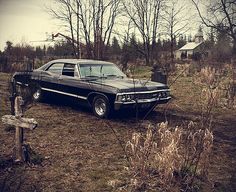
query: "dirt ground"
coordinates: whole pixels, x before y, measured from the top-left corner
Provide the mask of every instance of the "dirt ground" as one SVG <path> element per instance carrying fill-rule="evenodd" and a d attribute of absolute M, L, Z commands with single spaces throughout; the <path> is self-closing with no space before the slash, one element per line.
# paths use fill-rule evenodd
<path fill-rule="evenodd" d="M 125 168 L 127 164 L 126 158 L 122 146 L 131 138 L 131 134 L 136 131 L 145 131 L 141 124 L 150 122 L 156 124 L 166 120 L 173 126 L 180 125 L 191 120 L 195 121 L 199 114 L 197 109 L 193 105 L 193 100 L 186 99 L 186 94 L 189 94 L 189 85 L 190 81 L 183 84 L 184 77 L 182 80 L 175 83 L 172 88 L 174 98 L 168 106 L 159 107 L 147 117 L 144 121 L 136 120 L 135 116 L 131 113 L 123 112 L 114 114 L 110 120 L 102 120 L 95 117 L 90 110 L 71 103 L 65 104 L 63 99 L 61 102 L 47 102 L 34 104 L 30 109 L 26 111 L 25 116 L 35 118 L 38 122 L 38 127 L 33 131 L 25 131 L 25 142 L 29 144 L 34 153 L 31 164 L 17 165 L 12 165 L 12 156 L 14 136 L 14 129 L 7 127 L 0 122 L 0 191 L 126 191 L 129 181 L 129 176 Z M 209 173 L 210 187 L 203 188 L 203 191 L 236 191 L 236 111 L 227 109 L 221 109 L 216 112 L 213 124 L 214 142 L 214 146 Z M 0 72 L 0 116 L 10 113 L 7 88 L 9 75 Z M 182 89 L 180 93 L 180 85 Z"/>

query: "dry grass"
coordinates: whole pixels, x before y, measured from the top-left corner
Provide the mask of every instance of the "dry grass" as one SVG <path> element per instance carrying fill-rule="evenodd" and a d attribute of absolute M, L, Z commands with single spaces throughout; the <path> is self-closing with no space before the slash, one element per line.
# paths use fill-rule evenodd
<path fill-rule="evenodd" d="M 43 157 L 41 164 L 35 164 L 19 166 L 11 164 L 11 159 L 14 135 L 14 130 L 8 129 L 0 123 L 0 141 L 1 145 L 0 150 L 0 187 L 5 183 L 5 189 L 9 191 L 129 191 L 130 176 L 124 168 L 129 166 L 124 153 L 115 135 L 107 126 L 106 121 L 100 120 L 94 117 L 90 111 L 77 107 L 73 104 L 61 104 L 51 103 L 41 103 L 34 105 L 26 111 L 26 116 L 34 118 L 39 122 L 39 127 L 32 132 L 25 132 L 26 141 L 40 158 Z M 219 108 L 217 119 L 213 124 L 215 137 L 213 148 L 213 154 L 210 161 L 209 178 L 213 181 L 215 191 L 234 191 L 234 187 L 235 159 L 235 117 L 232 110 Z M 168 129 L 172 133 L 177 125 L 183 124 L 180 128 L 188 129 L 185 123 L 200 117 L 201 112 L 201 108 L 193 103 L 197 103 L 202 87 L 193 85 L 193 77 L 180 77 L 172 87 L 172 93 L 176 98 L 171 101 L 166 117 L 162 107 L 149 115 L 148 120 L 154 124 L 160 123 L 167 118 L 169 122 Z M 111 120 L 107 120 L 116 132 L 123 145 L 131 138 L 133 132 L 137 132 L 141 134 L 141 142 L 146 133 L 135 120 L 135 115 L 130 115 L 130 113 L 121 113 L 114 116 Z M 0 109 L 0 114 L 10 114 L 7 90 L 8 74 L 0 73 L 0 90 L 1 102 L 5 104 Z M 158 167 L 153 165 L 153 169 L 146 171 L 151 178 L 157 178 L 157 171 L 153 171 Z M 153 191 L 157 191 L 162 185 L 156 186 L 156 179 L 150 186 L 155 187 Z M 157 138 L 157 130 L 153 129 L 154 133 L 153 137 Z M 194 171 L 193 166 L 185 170 Z M 172 182 L 177 178 L 173 173 Z M 159 143 L 157 139 L 151 142 Z M 178 149 L 179 153 L 183 149 Z"/>
<path fill-rule="evenodd" d="M 223 75 L 221 70 L 208 66 L 201 69 L 200 73 L 195 74 L 195 80 L 196 84 L 200 84 L 207 88 L 208 89 L 214 90 L 213 94 L 217 94 L 217 97 L 214 95 L 211 95 L 218 98 L 218 103 L 219 107 L 234 108 L 235 108 L 235 96 L 233 92 L 233 83 L 232 74 L 232 69 L 226 66 L 227 70 L 227 71 L 226 75 Z M 211 98 L 210 94 L 209 94 Z"/>
<path fill-rule="evenodd" d="M 213 144 L 213 134 L 207 129 L 191 128 L 194 124 L 190 122 L 187 129 L 183 127 L 177 127 L 173 128 L 169 126 L 167 122 L 159 124 L 152 129 L 148 127 L 145 135 L 138 133 L 133 133 L 131 140 L 127 142 L 126 150 L 130 157 L 131 166 L 129 170 L 131 174 L 131 190 L 138 191 L 149 190 L 168 191 L 193 190 L 199 182 L 198 178 L 207 178 L 207 173 L 209 166 L 209 159 Z"/>
<path fill-rule="evenodd" d="M 185 76 L 184 74 L 180 74 L 180 71 L 177 71 L 175 75 L 171 76 L 168 80 L 170 84 L 178 77 L 174 84 L 171 87 L 171 92 L 175 99 L 170 102 L 168 106 L 168 110 L 172 110 L 170 109 L 181 111 L 186 113 L 190 111 L 194 113 L 199 115 L 199 112 L 202 111 L 202 102 L 205 102 L 205 98 L 199 95 L 205 96 L 203 94 L 203 90 L 209 89 L 217 94 L 217 105 L 213 108 L 213 113 L 218 115 L 224 113 L 230 114 L 235 113 L 236 101 L 235 96 L 233 96 L 233 89 L 231 69 L 227 68 L 227 72 L 223 72 L 211 67 L 205 67 L 199 72 L 197 72 L 191 76 Z"/>
<path fill-rule="evenodd" d="M 193 190 L 196 186 L 196 179 L 200 177 L 208 180 L 208 170 L 210 163 L 210 157 L 213 144 L 212 122 L 214 121 L 215 108 L 219 106 L 220 94 L 219 89 L 220 79 L 215 68 L 204 67 L 198 75 L 198 78 L 193 77 L 193 84 L 200 87 L 198 97 L 193 92 L 193 97 L 197 103 L 196 103 L 198 111 L 200 111 L 199 122 L 197 123 L 190 122 L 186 128 L 182 127 L 169 128 L 167 123 L 162 123 L 154 130 L 159 130 L 153 133 L 150 127 L 147 129 L 146 136 L 143 136 L 139 133 L 133 133 L 132 140 L 127 143 L 127 150 L 130 155 L 131 186 L 133 186 L 133 190 L 143 190 L 154 186 L 161 190 L 171 191 L 175 188 L 179 188 L 179 190 Z M 157 174 L 154 182 L 152 179 L 150 170 L 155 170 Z M 179 177 L 174 177 L 175 174 Z"/>

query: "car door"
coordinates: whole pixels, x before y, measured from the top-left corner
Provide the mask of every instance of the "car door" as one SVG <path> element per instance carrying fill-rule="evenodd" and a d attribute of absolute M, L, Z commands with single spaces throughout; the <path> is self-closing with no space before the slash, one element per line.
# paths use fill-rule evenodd
<path fill-rule="evenodd" d="M 58 82 L 59 78 L 62 74 L 62 70 L 63 70 L 64 63 L 52 63 L 46 70 L 42 72 L 41 77 L 41 85 L 42 89 L 51 92 L 57 92 L 58 90 Z"/>
<path fill-rule="evenodd" d="M 81 83 L 80 76 L 78 71 L 78 67 L 76 64 L 70 63 L 65 63 L 62 71 L 62 75 L 58 78 L 58 89 L 61 93 L 61 94 L 80 99 L 85 100 L 87 99 L 87 93 L 85 87 Z"/>

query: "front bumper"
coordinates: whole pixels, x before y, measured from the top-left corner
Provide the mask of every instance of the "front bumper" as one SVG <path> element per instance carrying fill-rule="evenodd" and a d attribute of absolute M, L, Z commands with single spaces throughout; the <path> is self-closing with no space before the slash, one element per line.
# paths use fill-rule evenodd
<path fill-rule="evenodd" d="M 164 98 L 159 98 L 143 99 L 138 99 L 136 102 L 135 100 L 124 102 L 119 101 L 115 101 L 114 105 L 114 109 L 117 110 L 119 110 L 123 108 L 135 108 L 138 104 L 138 107 L 143 108 L 143 109 L 151 107 L 155 105 L 162 104 L 164 104 L 168 102 L 171 98 L 172 97 L 168 97 Z"/>

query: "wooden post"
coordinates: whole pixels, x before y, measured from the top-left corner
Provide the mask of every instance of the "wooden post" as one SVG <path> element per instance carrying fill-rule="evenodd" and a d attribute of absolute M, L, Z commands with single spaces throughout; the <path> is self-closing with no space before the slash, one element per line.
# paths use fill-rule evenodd
<path fill-rule="evenodd" d="M 35 129 L 37 127 L 37 123 L 34 119 L 26 118 L 21 118 L 23 117 L 23 113 L 22 109 L 23 101 L 22 97 L 18 96 L 15 99 L 14 106 L 15 116 L 11 115 L 6 115 L 2 117 L 2 121 L 5 125 L 6 124 L 15 126 L 15 149 L 14 154 L 15 158 L 15 162 L 21 162 L 25 161 L 24 153 L 22 148 L 24 139 L 23 138 L 23 128 L 27 128 L 31 130 Z"/>
<path fill-rule="evenodd" d="M 15 115 L 14 106 L 15 99 L 16 95 L 16 84 L 14 78 L 11 82 L 11 93 L 10 97 L 11 109 L 11 115 Z"/>
<path fill-rule="evenodd" d="M 15 128 L 15 161 L 18 162 L 18 161 L 20 162 L 24 161 L 23 150 L 22 152 L 23 138 L 23 129 L 21 127 L 17 126 Z M 18 96 L 15 99 L 14 107 L 15 111 L 15 117 L 17 118 L 21 118 L 23 115 L 22 109 L 23 101 L 22 97 Z"/>

